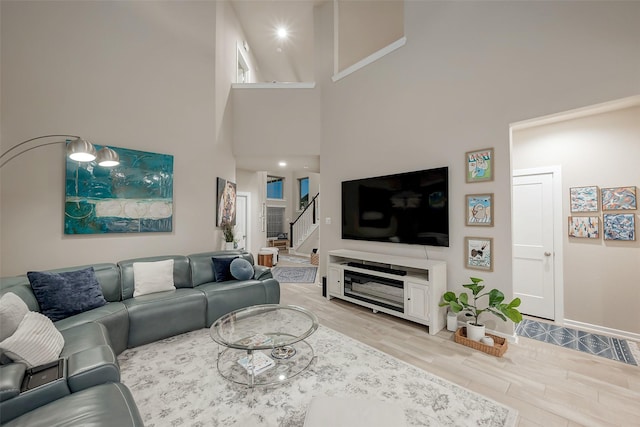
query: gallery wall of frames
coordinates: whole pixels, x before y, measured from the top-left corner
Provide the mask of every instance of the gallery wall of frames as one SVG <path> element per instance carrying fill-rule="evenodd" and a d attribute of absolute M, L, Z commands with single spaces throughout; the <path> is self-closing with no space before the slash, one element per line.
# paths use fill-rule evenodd
<path fill-rule="evenodd" d="M 568 237 L 575 238 L 600 239 L 602 234 L 605 240 L 632 241 L 636 240 L 635 226 L 636 214 L 637 206 L 637 188 L 633 186 L 598 188 L 598 186 L 570 187 L 570 210 L 572 215 L 568 217 Z"/>
<path fill-rule="evenodd" d="M 464 236 L 464 264 L 465 268 L 478 270 L 493 271 L 494 267 L 493 246 L 493 238 L 486 236 Z M 465 211 L 465 226 L 484 227 L 484 231 L 490 231 L 485 227 L 494 227 L 494 221 L 493 215 L 494 209 L 494 193 L 481 193 L 477 194 L 466 194 L 464 207 Z M 466 183 L 470 184 L 475 183 L 490 182 L 494 180 L 494 173 L 495 169 L 493 148 L 486 148 L 465 153 L 466 173 Z"/>

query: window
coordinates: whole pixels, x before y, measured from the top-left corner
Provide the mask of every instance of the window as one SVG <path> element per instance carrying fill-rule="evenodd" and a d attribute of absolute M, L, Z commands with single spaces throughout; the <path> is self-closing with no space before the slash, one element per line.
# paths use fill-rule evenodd
<path fill-rule="evenodd" d="M 284 178 L 280 177 L 271 176 L 267 176 L 267 199 L 275 199 L 284 200 Z"/>
<path fill-rule="evenodd" d="M 310 178 L 307 177 L 298 179 L 299 199 L 299 209 L 301 210 L 305 209 L 309 202 L 309 179 Z"/>
<path fill-rule="evenodd" d="M 271 207 L 267 206 L 267 238 L 277 238 L 281 234 L 285 233 L 285 207 Z"/>

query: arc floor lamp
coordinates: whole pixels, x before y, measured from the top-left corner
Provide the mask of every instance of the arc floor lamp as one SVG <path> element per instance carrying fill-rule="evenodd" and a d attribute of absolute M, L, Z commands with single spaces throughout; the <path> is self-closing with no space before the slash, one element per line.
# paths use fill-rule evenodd
<path fill-rule="evenodd" d="M 66 144 L 66 153 L 68 157 L 75 161 L 84 162 L 96 161 L 100 166 L 107 167 L 113 167 L 119 164 L 119 155 L 112 149 L 106 146 L 97 151 L 93 144 L 79 136 L 73 135 L 61 135 L 53 134 L 35 137 L 22 142 L 12 147 L 0 155 L 0 168 L 15 158 L 29 151 L 45 146 L 64 143 Z M 60 140 L 38 143 L 29 147 L 27 144 L 33 141 L 52 138 L 65 138 Z M 5 159 L 5 157 L 10 155 L 13 151 L 13 155 Z"/>

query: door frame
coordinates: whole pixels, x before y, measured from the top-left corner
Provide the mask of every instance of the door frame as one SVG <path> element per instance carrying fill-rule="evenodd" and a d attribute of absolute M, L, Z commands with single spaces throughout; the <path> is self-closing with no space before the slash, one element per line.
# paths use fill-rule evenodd
<path fill-rule="evenodd" d="M 252 224 L 251 219 L 251 192 L 237 192 L 237 196 L 246 197 L 245 216 L 245 246 L 244 250 L 251 253 L 251 248 L 250 244 L 251 238 L 251 232 L 252 232 L 251 228 Z"/>
<path fill-rule="evenodd" d="M 513 223 L 513 178 L 521 176 L 547 174 L 552 174 L 552 189 L 553 209 L 552 216 L 553 220 L 554 270 L 554 307 L 555 317 L 554 322 L 561 325 L 564 324 L 564 294 L 563 271 L 563 249 L 564 235 L 562 197 L 562 188 L 561 165 L 548 166 L 533 168 L 512 170 L 512 174 L 510 183 L 512 207 L 511 205 L 512 226 L 511 235 L 514 236 Z M 511 242 L 512 264 L 513 266 L 513 238 Z M 515 272 L 512 268 L 512 281 L 515 282 Z"/>

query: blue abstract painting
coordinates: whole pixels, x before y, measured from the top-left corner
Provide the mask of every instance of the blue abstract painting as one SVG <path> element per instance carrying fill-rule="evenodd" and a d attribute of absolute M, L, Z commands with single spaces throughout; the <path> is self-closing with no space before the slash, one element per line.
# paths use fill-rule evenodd
<path fill-rule="evenodd" d="M 604 232 L 604 240 L 622 240 L 631 241 L 635 240 L 635 214 L 603 214 Z"/>
<path fill-rule="evenodd" d="M 139 233 L 144 232 L 171 232 L 173 215 L 173 156 L 114 147 L 110 147 L 120 156 L 120 165 L 113 167 L 101 167 L 95 162 L 80 163 L 67 158 L 66 163 L 66 191 L 64 224 L 65 234 Z M 102 148 L 96 144 L 96 150 Z"/>

